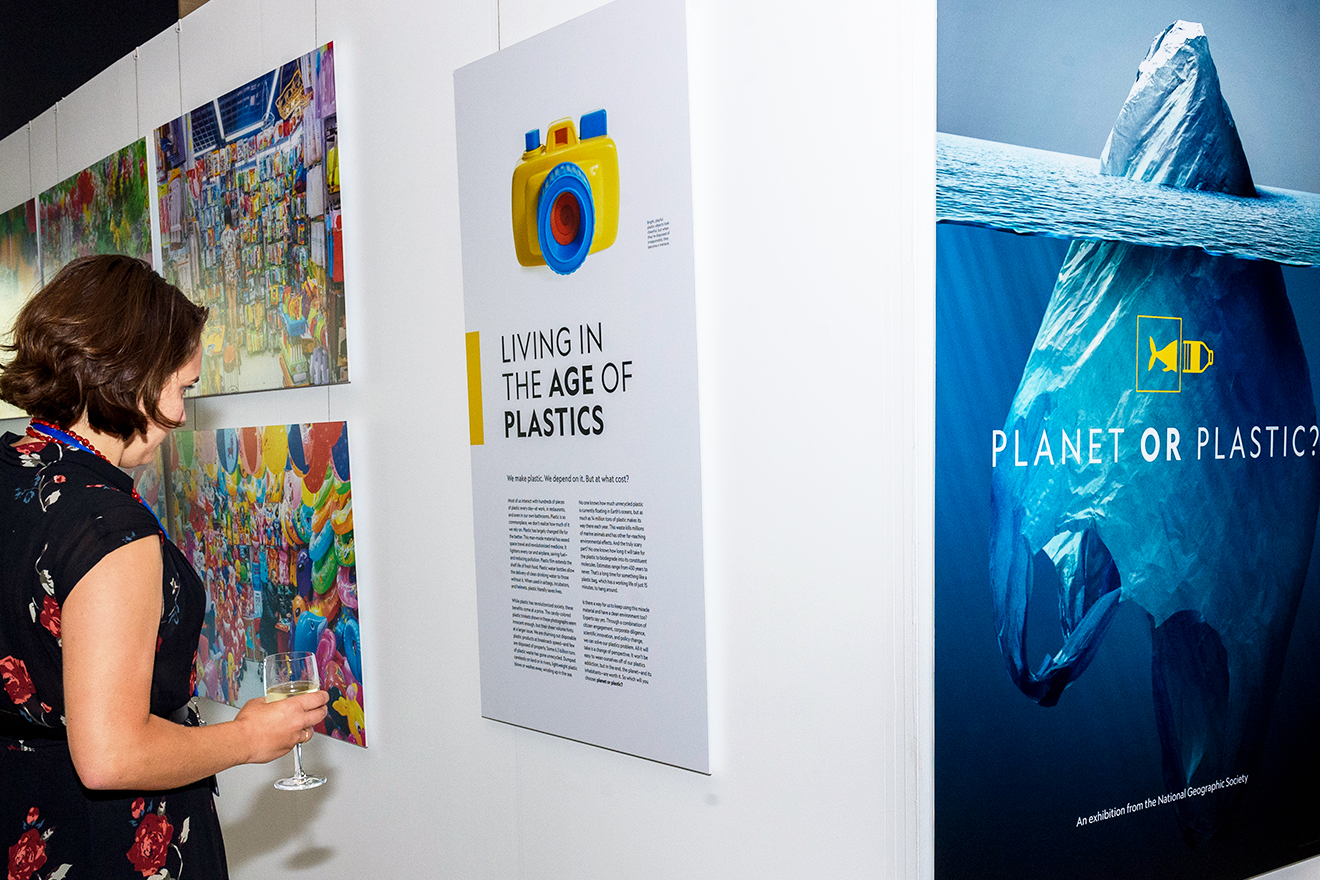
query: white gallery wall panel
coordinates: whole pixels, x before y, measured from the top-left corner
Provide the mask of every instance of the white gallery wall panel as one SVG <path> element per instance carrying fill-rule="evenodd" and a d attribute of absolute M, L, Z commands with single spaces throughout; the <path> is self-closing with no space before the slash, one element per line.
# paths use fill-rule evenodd
<path fill-rule="evenodd" d="M 31 188 L 30 177 L 30 136 L 28 127 L 25 126 L 0 140 L 0 206 L 0 210 L 6 210 L 32 197 L 34 193 Z"/>
<path fill-rule="evenodd" d="M 58 180 L 62 181 L 139 139 L 136 60 L 130 52 L 57 104 Z"/>
<path fill-rule="evenodd" d="M 58 166 L 57 107 L 52 107 L 29 123 L 30 143 L 30 169 L 32 192 L 34 197 L 61 180 Z"/>
<path fill-rule="evenodd" d="M 175 26 L 164 31 L 137 48 L 137 98 L 138 130 L 142 136 L 149 137 L 154 128 L 182 114 L 179 68 L 179 27 Z"/>
<path fill-rule="evenodd" d="M 272 69 L 273 63 L 265 63 L 261 49 L 262 0 L 234 0 L 217 7 L 206 4 L 178 22 L 180 67 L 177 76 L 180 82 L 182 106 L 185 113 Z M 244 22 L 246 26 L 234 27 L 230 22 Z M 311 48 L 311 32 L 309 38 L 303 52 Z M 274 63 L 281 63 L 296 56 L 291 56 Z"/>
<path fill-rule="evenodd" d="M 333 416 L 328 406 L 325 388 L 308 387 L 282 390 L 278 392 L 263 392 L 241 395 L 236 407 L 221 405 L 225 399 L 204 398 L 194 401 L 197 413 L 196 420 L 188 426 L 200 430 L 212 430 L 223 427 L 249 426 L 283 424 L 285 419 L 290 423 L 341 421 L 341 417 Z"/>
<path fill-rule="evenodd" d="M 499 32 L 499 47 L 503 49 L 585 13 L 604 5 L 602 0 L 569 0 L 553 3 L 539 3 L 534 0 L 497 0 L 496 7 Z"/>
<path fill-rule="evenodd" d="M 271 69 L 305 53 L 312 47 L 318 47 L 330 41 L 334 37 L 319 38 L 317 32 L 317 0 L 261 0 L 258 33 L 260 38 L 259 57 L 267 69 Z"/>

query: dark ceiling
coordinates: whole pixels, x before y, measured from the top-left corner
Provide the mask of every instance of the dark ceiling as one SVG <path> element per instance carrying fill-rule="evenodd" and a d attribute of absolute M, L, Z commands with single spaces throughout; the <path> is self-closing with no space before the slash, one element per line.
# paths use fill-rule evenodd
<path fill-rule="evenodd" d="M 110 65 L 178 21 L 180 0 L 0 0 L 0 139 L 12 134 Z"/>

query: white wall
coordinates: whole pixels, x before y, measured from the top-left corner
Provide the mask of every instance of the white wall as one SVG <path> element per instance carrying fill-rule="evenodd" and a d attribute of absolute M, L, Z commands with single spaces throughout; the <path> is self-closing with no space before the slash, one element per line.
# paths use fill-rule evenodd
<path fill-rule="evenodd" d="M 932 873 L 932 648 L 934 0 L 790 4 L 688 0 L 701 399 L 712 775 L 707 777 L 480 719 L 452 82 L 453 69 L 593 8 L 597 0 L 393 0 L 213 0 L 0 144 L 0 192 L 9 203 L 36 193 L 174 116 L 328 40 L 335 40 L 345 218 L 351 385 L 197 401 L 191 421 L 201 427 L 342 418 L 350 421 L 370 749 L 318 738 L 307 749 L 307 764 L 333 781 L 312 793 L 276 793 L 269 784 L 284 766 L 242 767 L 222 774 L 220 803 L 234 878 L 418 876 L 453 878 L 929 877 Z M 1288 880 L 1320 876 L 1315 862 L 1277 873 Z"/>

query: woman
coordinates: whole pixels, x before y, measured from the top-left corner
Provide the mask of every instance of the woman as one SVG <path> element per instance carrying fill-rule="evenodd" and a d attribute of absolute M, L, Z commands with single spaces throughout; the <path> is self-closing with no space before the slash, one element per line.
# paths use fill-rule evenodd
<path fill-rule="evenodd" d="M 68 877 L 206 878 L 227 876 L 223 844 L 212 798 L 215 772 L 239 764 L 271 761 L 310 739 L 312 727 L 325 716 L 323 691 L 272 703 L 251 699 L 231 722 L 199 727 L 189 705 L 205 597 L 201 581 L 136 494 L 124 469 L 147 463 L 169 431 L 184 422 L 183 394 L 199 379 L 201 330 L 207 314 L 140 261 L 122 255 L 75 259 L 24 306 L 15 323 L 10 362 L 0 370 L 0 396 L 33 416 L 24 438 L 8 433 L 0 442 L 0 778 L 0 852 L 9 851 L 8 880 L 45 880 L 68 864 Z"/>

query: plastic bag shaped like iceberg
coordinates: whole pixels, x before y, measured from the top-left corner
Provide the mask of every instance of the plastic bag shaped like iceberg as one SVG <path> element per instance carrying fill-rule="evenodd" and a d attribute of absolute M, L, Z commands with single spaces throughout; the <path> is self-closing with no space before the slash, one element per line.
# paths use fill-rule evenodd
<path fill-rule="evenodd" d="M 1315 409 L 1308 368 L 1279 267 L 1273 263 L 1212 256 L 1196 248 L 1160 249 L 1115 242 L 1077 242 L 1068 251 L 1005 425 L 1005 437 L 1022 458 L 1000 459 L 992 479 L 991 578 L 1001 650 L 1015 685 L 1040 705 L 1053 705 L 1093 659 L 1120 601 L 1133 601 L 1149 614 L 1153 643 L 1152 676 L 1165 782 L 1170 792 L 1250 771 L 1260 752 L 1310 554 L 1320 497 L 1320 457 L 1315 456 Z M 1254 186 L 1200 26 L 1178 21 L 1155 40 L 1101 157 L 1101 172 L 1193 189 L 1254 196 Z M 1036 662 L 1026 656 L 1027 611 L 1035 566 L 1046 559 L 1057 575 L 1063 648 Z M 1174 806 L 1185 833 L 1202 839 L 1214 833 L 1233 795 L 1229 789 L 1212 797 L 1187 798 Z"/>

